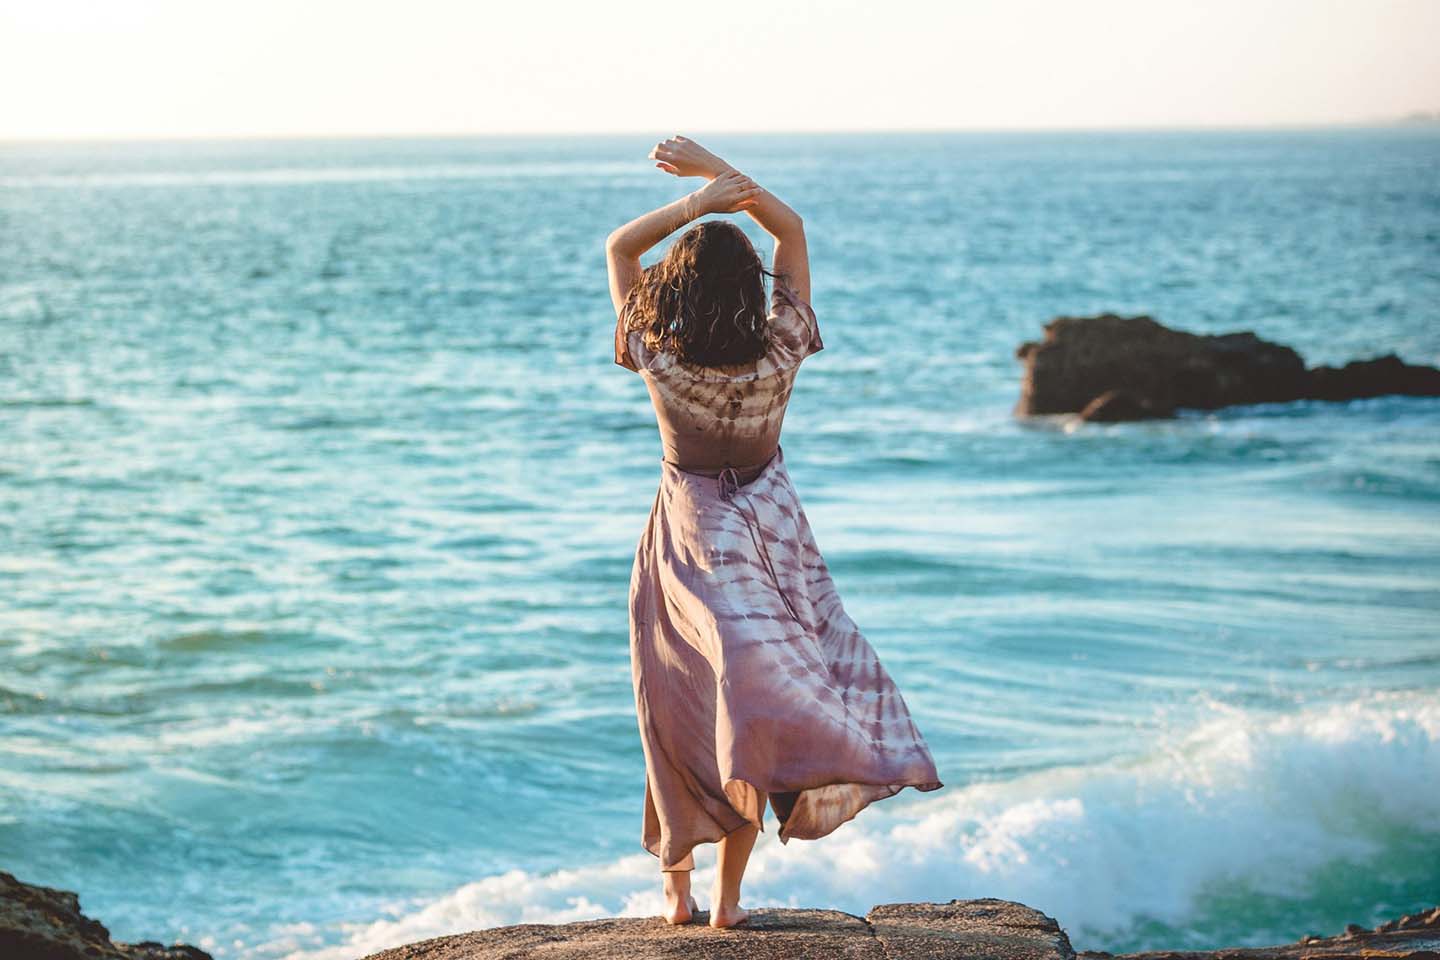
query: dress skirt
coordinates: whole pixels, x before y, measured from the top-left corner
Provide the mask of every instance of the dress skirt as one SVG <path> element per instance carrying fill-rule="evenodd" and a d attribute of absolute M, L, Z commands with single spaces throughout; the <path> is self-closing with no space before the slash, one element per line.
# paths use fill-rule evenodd
<path fill-rule="evenodd" d="M 750 822 L 763 831 L 764 793 L 777 816 L 780 840 L 823 838 L 873 801 L 894 795 L 908 785 L 927 792 L 942 788 L 932 756 L 897 687 L 840 601 L 785 466 L 779 449 L 758 475 L 743 486 L 732 470 L 716 478 L 686 471 L 663 459 L 660 485 L 632 567 L 630 610 L 632 678 L 646 769 L 642 845 L 661 860 L 661 870 L 692 870 L 694 845 L 714 842 Z"/>

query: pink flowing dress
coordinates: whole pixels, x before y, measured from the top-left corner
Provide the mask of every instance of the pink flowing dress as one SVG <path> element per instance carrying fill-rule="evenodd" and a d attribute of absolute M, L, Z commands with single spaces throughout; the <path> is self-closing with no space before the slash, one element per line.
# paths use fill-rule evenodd
<path fill-rule="evenodd" d="M 871 803 L 911 786 L 929 792 L 942 787 L 933 758 L 895 683 L 856 624 L 847 614 L 819 551 L 778 446 L 756 477 L 744 483 L 729 469 L 716 477 L 689 471 L 662 457 L 659 487 L 634 559 L 629 595 L 632 678 L 646 772 L 641 843 L 668 871 L 693 869 L 692 849 L 751 823 L 763 831 L 764 793 L 779 822 L 779 840 L 823 838 Z M 640 333 L 616 323 L 615 362 L 644 376 L 663 424 L 708 417 L 733 431 L 762 431 L 781 422 L 801 360 L 824 348 L 814 311 L 778 280 L 769 316 L 773 345 L 752 369 L 738 375 L 682 364 L 672 354 L 647 350 Z"/>

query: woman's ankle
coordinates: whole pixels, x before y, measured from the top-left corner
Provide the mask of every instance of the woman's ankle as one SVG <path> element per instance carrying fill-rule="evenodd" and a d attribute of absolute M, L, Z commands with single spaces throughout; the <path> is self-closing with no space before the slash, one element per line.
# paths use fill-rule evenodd
<path fill-rule="evenodd" d="M 738 890 L 733 896 L 727 896 L 718 890 L 712 890 L 711 897 L 712 909 L 720 909 L 731 910 L 738 907 L 740 898 Z"/>

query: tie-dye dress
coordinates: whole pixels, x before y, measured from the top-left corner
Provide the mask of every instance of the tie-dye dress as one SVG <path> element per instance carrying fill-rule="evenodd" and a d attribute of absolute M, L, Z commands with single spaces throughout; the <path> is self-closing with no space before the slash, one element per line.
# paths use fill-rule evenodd
<path fill-rule="evenodd" d="M 752 823 L 763 830 L 764 793 L 776 815 L 780 840 L 822 838 L 871 803 L 911 786 L 926 792 L 943 787 L 930 752 L 895 684 L 855 622 L 848 616 L 816 544 L 777 443 L 773 454 L 747 482 L 732 468 L 710 477 L 662 458 L 658 491 L 634 559 L 629 595 L 632 678 L 646 772 L 641 844 L 668 870 L 693 869 L 692 848 Z M 770 309 L 772 347 L 746 373 L 730 374 L 681 364 L 672 354 L 647 350 L 639 332 L 616 327 L 615 362 L 645 376 L 661 423 L 675 428 L 702 416 L 729 429 L 762 433 L 782 418 L 801 360 L 823 348 L 814 311 L 778 280 Z"/>

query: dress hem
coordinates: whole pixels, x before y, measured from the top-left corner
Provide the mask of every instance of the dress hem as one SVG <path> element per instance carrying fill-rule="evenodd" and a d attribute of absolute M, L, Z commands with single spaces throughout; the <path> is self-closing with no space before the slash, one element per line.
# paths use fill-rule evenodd
<path fill-rule="evenodd" d="M 809 836 L 796 836 L 785 831 L 783 823 L 777 835 L 783 845 L 793 839 L 810 840 L 821 839 L 828 836 L 841 826 L 855 819 L 862 812 L 873 804 L 896 795 L 907 787 L 912 787 L 920 792 L 930 792 L 943 788 L 944 784 L 940 781 L 926 781 L 918 783 L 870 783 L 866 781 L 843 780 L 819 786 L 846 785 L 886 786 L 888 792 L 872 798 L 868 800 L 844 818 L 834 823 L 824 832 Z"/>
<path fill-rule="evenodd" d="M 920 792 L 932 792 L 942 788 L 946 785 L 940 780 L 900 783 L 841 779 L 811 786 L 795 792 L 799 793 L 827 786 L 845 785 L 894 787 L 889 792 L 873 797 L 857 808 L 842 820 L 837 821 L 824 832 L 810 836 L 795 836 L 787 833 L 785 827 L 788 820 L 780 822 L 777 836 L 783 845 L 793 839 L 810 840 L 820 839 L 831 834 L 840 826 L 853 820 L 862 812 L 873 804 L 896 795 L 909 786 Z M 759 820 L 752 820 L 736 807 L 731 800 L 732 809 L 743 818 L 744 822 L 731 830 L 723 831 L 719 836 L 699 838 L 674 862 L 678 865 L 663 867 L 663 857 L 647 842 L 641 845 L 648 852 L 662 860 L 661 872 L 689 872 L 694 869 L 693 858 L 694 848 L 707 843 L 716 843 L 748 825 L 755 825 L 760 832 L 764 832 L 763 809 Z M 759 792 L 752 782 L 741 778 L 731 778 L 726 783 L 725 793 L 729 799 L 731 784 L 742 783 Z M 691 859 L 691 867 L 677 866 L 687 859 Z M 654 846 L 661 846 L 658 838 Z M 768 797 L 771 791 L 764 791 Z"/>

